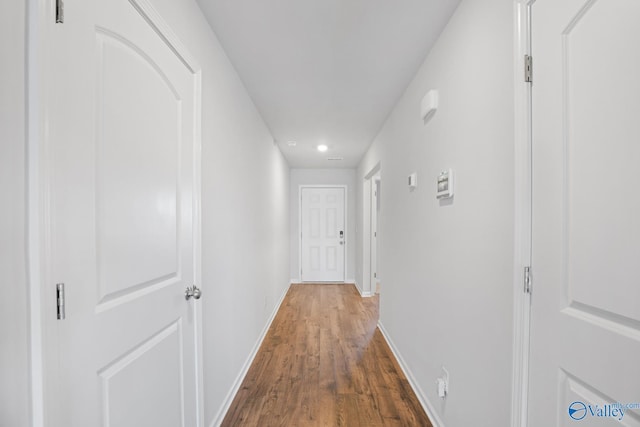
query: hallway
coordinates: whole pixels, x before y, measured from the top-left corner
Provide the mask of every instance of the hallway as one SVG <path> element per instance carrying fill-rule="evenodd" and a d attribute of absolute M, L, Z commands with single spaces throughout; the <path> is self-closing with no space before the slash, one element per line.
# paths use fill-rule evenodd
<path fill-rule="evenodd" d="M 640 97 L 640 80 L 627 71 L 640 68 L 640 0 L 549 0 L 299 1 L 221 0 L 29 0 L 5 2 L 6 25 L 0 27 L 0 198 L 0 272 L 5 282 L 0 310 L 0 427 L 191 427 L 299 425 L 425 425 L 435 427 L 467 427 L 472 423 L 500 427 L 571 426 L 580 416 L 598 418 L 586 407 L 631 408 L 622 424 L 640 427 L 640 288 L 634 267 L 640 250 L 640 144 L 636 144 Z M 380 283 L 382 297 L 368 298 Z"/>
<path fill-rule="evenodd" d="M 222 424 L 230 426 L 432 426 L 377 326 L 379 296 L 362 299 L 353 285 L 323 285 L 294 284 L 290 288 L 252 365 Z"/>

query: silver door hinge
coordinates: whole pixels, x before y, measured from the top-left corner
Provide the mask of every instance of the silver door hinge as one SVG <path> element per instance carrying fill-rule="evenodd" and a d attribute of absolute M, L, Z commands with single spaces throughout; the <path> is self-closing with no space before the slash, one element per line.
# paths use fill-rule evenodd
<path fill-rule="evenodd" d="M 56 286 L 56 290 L 57 312 L 57 320 L 65 320 L 65 287 L 64 283 L 57 283 Z"/>
<path fill-rule="evenodd" d="M 531 268 L 528 266 L 524 268 L 524 292 L 528 294 L 531 294 L 532 289 L 532 285 Z"/>
<path fill-rule="evenodd" d="M 524 60 L 524 74 L 525 82 L 532 82 L 532 72 L 533 74 L 532 65 L 532 56 L 530 55 L 525 55 Z"/>
<path fill-rule="evenodd" d="M 374 278 L 377 278 L 377 274 L 378 273 L 374 272 Z"/>
<path fill-rule="evenodd" d="M 64 23 L 64 4 L 63 0 L 56 0 L 56 9 L 55 7 L 56 18 L 55 22 L 58 23 Z"/>

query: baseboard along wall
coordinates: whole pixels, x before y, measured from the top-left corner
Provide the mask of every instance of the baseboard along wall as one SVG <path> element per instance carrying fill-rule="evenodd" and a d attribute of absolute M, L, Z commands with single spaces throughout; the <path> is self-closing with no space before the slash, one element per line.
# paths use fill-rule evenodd
<path fill-rule="evenodd" d="M 413 374 L 406 363 L 381 322 L 378 322 L 378 327 L 383 337 L 389 346 L 400 367 L 417 397 L 431 422 L 434 427 L 445 427 L 441 419 L 437 414 L 433 406 L 422 389 L 418 384 Z"/>
<path fill-rule="evenodd" d="M 232 386 L 225 398 L 224 401 L 210 425 L 210 427 L 216 427 L 220 426 L 235 397 L 251 366 L 272 324 L 289 289 L 289 287 L 287 287 L 280 297 L 278 302 L 272 312 L 254 346 Z"/>

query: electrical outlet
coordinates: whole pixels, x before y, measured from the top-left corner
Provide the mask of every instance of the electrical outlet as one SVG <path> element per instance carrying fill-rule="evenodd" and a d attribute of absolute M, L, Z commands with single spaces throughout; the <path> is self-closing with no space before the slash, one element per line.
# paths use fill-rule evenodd
<path fill-rule="evenodd" d="M 437 392 L 439 397 L 443 399 L 448 395 L 449 391 L 449 372 L 443 365 L 442 370 L 442 375 L 437 380 Z"/>
<path fill-rule="evenodd" d="M 446 384 L 443 378 L 438 378 L 437 381 L 437 389 L 438 397 L 442 398 L 443 400 L 446 396 Z"/>

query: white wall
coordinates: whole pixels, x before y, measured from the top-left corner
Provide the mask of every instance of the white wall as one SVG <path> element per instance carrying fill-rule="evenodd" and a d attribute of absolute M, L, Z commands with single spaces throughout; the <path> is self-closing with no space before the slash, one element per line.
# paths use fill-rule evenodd
<path fill-rule="evenodd" d="M 0 201 L 0 276 L 2 280 L 0 306 L 0 426 L 27 426 L 29 422 L 29 364 L 27 292 L 25 244 L 26 240 L 25 217 L 25 148 L 25 1 L 3 3 L 3 14 L 8 17 L 0 27 Z"/>
<path fill-rule="evenodd" d="M 226 399 L 276 305 L 288 287 L 289 239 L 289 168 L 238 76 L 194 0 L 152 0 L 153 4 L 202 67 L 202 291 L 204 350 L 204 378 L 205 426 L 211 425 Z"/>
<path fill-rule="evenodd" d="M 510 422 L 510 394 L 511 390 L 514 216 L 514 158 L 513 3 L 502 0 L 463 0 L 414 79 L 392 112 L 358 167 L 358 188 L 361 195 L 365 176 L 379 161 L 382 175 L 379 241 L 379 276 L 381 280 L 381 323 L 417 384 L 420 393 L 446 427 L 467 427 L 471 421 L 490 426 L 507 426 Z M 454 201 L 450 203 L 436 201 L 436 176 L 444 168 L 454 168 L 456 181 Z M 440 107 L 426 127 L 420 118 L 420 99 L 431 88 L 439 89 Z M 450 393 L 445 402 L 437 397 L 435 383 L 443 365 L 450 371 Z M 413 171 L 418 173 L 418 188 L 411 193 L 407 186 L 407 176 Z M 362 224 L 362 207 L 360 202 L 358 220 Z"/>
<path fill-rule="evenodd" d="M 290 227 L 290 279 L 292 283 L 300 282 L 299 245 L 299 185 L 347 185 L 347 203 L 346 207 L 347 219 L 346 240 L 347 244 L 346 261 L 346 273 L 345 282 L 355 283 L 356 259 L 356 169 L 290 169 L 290 203 L 289 207 Z"/>

